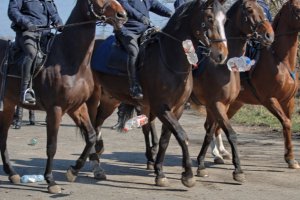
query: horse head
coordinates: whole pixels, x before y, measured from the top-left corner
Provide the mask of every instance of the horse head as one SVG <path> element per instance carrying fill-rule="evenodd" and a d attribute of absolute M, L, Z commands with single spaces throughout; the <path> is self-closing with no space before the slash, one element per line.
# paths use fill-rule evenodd
<path fill-rule="evenodd" d="M 268 46 L 271 45 L 274 40 L 274 32 L 272 27 L 265 15 L 262 7 L 258 4 L 256 0 L 238 0 L 235 7 L 234 6 L 231 8 L 238 8 L 234 11 L 239 17 L 239 22 L 235 24 L 239 27 L 235 27 L 245 34 L 248 38 L 253 39 L 259 42 L 264 46 Z"/>
<path fill-rule="evenodd" d="M 300 26 L 300 0 L 290 0 L 283 6 L 287 8 L 283 8 L 282 11 L 283 13 L 285 9 L 286 11 L 287 12 L 291 14 L 285 16 L 288 16 L 288 19 L 285 21 L 287 22 L 290 30 L 294 30 L 295 32 L 299 32 Z"/>
<path fill-rule="evenodd" d="M 106 23 L 108 23 L 114 27 L 114 29 L 120 29 L 122 26 L 127 20 L 127 14 L 123 7 L 121 5 L 117 0 L 88 0 L 89 8 L 89 13 L 91 13 L 95 18 L 101 22 Z"/>
<path fill-rule="evenodd" d="M 196 0 L 194 11 L 191 21 L 190 21 L 192 29 L 193 36 L 203 45 L 203 48 L 209 49 L 210 56 L 214 61 L 218 63 L 222 63 L 226 60 L 228 53 L 227 44 L 225 34 L 224 25 L 226 20 L 226 16 L 222 6 L 222 4 L 226 1 L 222 0 L 208 0 L 204 3 L 200 0 Z"/>

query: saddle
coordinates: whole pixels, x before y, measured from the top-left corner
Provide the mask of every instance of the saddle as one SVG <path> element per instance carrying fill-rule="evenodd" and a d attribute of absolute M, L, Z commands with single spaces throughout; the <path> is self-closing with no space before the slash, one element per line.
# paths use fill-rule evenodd
<path fill-rule="evenodd" d="M 8 59 L 8 63 L 7 76 L 9 76 L 17 78 L 21 78 L 22 74 L 22 65 L 24 58 L 24 53 L 21 48 L 18 47 L 15 41 L 11 41 L 9 48 Z M 54 38 L 54 34 L 51 33 L 46 35 L 39 38 L 39 41 L 37 45 L 38 49 L 37 55 L 34 61 L 34 63 L 32 69 L 32 76 L 35 77 L 41 70 L 42 69 L 47 57 L 47 55 L 51 46 L 52 42 Z"/>
<path fill-rule="evenodd" d="M 91 63 L 91 66 L 94 70 L 109 74 L 124 76 L 127 76 L 127 72 L 128 54 L 124 47 L 121 44 L 115 37 L 116 36 L 111 35 L 106 39 L 98 46 L 96 46 L 94 52 Z M 154 41 L 154 36 L 158 29 L 153 27 L 149 29 L 141 36 L 139 41 L 140 47 L 139 55 L 137 61 L 139 64 L 143 60 L 145 55 L 144 51 L 149 44 Z"/>

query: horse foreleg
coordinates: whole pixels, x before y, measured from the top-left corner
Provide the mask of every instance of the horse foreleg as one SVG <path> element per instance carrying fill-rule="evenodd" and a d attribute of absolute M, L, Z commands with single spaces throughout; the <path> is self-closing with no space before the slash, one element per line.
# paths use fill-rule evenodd
<path fill-rule="evenodd" d="M 68 113 L 73 120 L 80 129 L 81 133 L 84 137 L 86 145 L 85 146 L 83 151 L 80 156 L 77 160 L 75 166 L 70 166 L 70 167 L 67 172 L 67 177 L 68 181 L 73 182 L 74 182 L 80 170 L 84 165 L 91 151 L 95 144 L 96 140 L 96 133 L 92 124 L 90 120 L 88 112 L 87 106 L 84 102 L 75 112 Z"/>
<path fill-rule="evenodd" d="M 195 185 L 195 181 L 192 170 L 192 164 L 188 148 L 188 138 L 186 133 L 181 126 L 178 121 L 183 111 L 183 106 L 176 114 L 176 115 L 167 109 L 166 109 L 161 113 L 157 115 L 163 124 L 161 136 L 159 144 L 159 149 L 155 165 L 156 181 L 156 185 L 165 186 L 164 181 L 165 183 L 166 178 L 162 170 L 163 162 L 166 150 L 169 143 L 170 137 L 172 132 L 181 147 L 183 155 L 183 160 L 182 165 L 184 169 L 184 173 L 183 171 L 181 180 L 183 184 L 187 187 L 192 187 Z"/>
<path fill-rule="evenodd" d="M 53 107 L 49 110 L 47 110 L 46 122 L 47 130 L 47 147 L 46 145 L 47 160 L 45 172 L 44 177 L 45 175 L 45 179 L 48 184 L 48 189 L 49 193 L 61 193 L 61 189 L 57 184 L 54 179 L 52 172 L 53 164 L 53 160 L 56 153 L 57 147 L 57 136 L 62 116 L 62 111 L 61 107 L 56 106 L 54 107 Z"/>
<path fill-rule="evenodd" d="M 12 183 L 16 184 L 20 183 L 20 178 L 19 174 L 15 171 L 10 161 L 9 155 L 7 147 L 7 143 L 8 133 L 9 128 L 13 119 L 14 111 L 14 106 L 5 106 L 3 111 L 1 112 L 0 113 L 0 144 L 1 154 L 3 165 L 3 169 L 5 173 L 9 175 L 9 179 Z"/>
<path fill-rule="evenodd" d="M 284 156 L 285 160 L 288 164 L 288 167 L 294 169 L 300 168 L 298 162 L 295 160 L 293 152 L 292 138 L 292 134 L 291 127 L 292 129 L 291 115 L 293 111 L 294 107 L 294 99 L 292 98 L 285 106 L 281 105 L 280 104 L 276 98 L 270 98 L 268 101 L 263 103 L 263 104 L 280 122 L 283 128 L 283 132 L 285 148 L 285 152 Z"/>

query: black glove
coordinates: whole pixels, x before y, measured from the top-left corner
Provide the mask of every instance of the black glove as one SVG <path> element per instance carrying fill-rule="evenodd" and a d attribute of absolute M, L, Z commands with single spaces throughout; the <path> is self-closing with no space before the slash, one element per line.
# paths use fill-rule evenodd
<path fill-rule="evenodd" d="M 26 24 L 28 25 L 26 26 L 28 31 L 32 31 L 32 32 L 37 30 L 38 27 L 35 25 L 31 23 L 28 23 L 30 24 Z"/>
<path fill-rule="evenodd" d="M 141 19 L 142 23 L 149 26 L 151 22 L 149 18 L 145 16 L 144 15 Z"/>
<path fill-rule="evenodd" d="M 54 27 L 56 27 L 57 31 L 62 32 L 64 28 L 64 25 L 60 23 L 56 23 L 55 25 L 54 23 Z"/>

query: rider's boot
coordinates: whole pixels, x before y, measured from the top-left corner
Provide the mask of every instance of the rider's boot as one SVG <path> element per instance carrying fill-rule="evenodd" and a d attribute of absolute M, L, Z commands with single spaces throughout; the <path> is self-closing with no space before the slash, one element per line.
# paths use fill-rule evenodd
<path fill-rule="evenodd" d="M 29 124 L 31 125 L 35 125 L 35 115 L 34 110 L 29 110 Z"/>
<path fill-rule="evenodd" d="M 23 108 L 18 106 L 17 106 L 14 114 L 13 127 L 16 129 L 20 129 L 22 125 L 23 112 Z"/>
<path fill-rule="evenodd" d="M 125 113 L 124 110 L 125 106 L 124 105 L 126 104 L 122 103 L 121 103 L 118 108 L 118 113 L 117 111 L 118 119 L 117 123 L 113 126 L 112 125 L 111 129 L 115 130 L 119 128 L 122 128 L 120 127 L 122 123 L 121 124 L 121 119 L 122 119 Z"/>
<path fill-rule="evenodd" d="M 129 62 L 128 71 L 129 78 L 130 90 L 130 96 L 134 99 L 140 100 L 144 98 L 143 97 L 142 89 L 136 77 L 136 71 L 135 64 Z"/>
<path fill-rule="evenodd" d="M 21 87 L 20 100 L 22 104 L 27 105 L 35 105 L 36 100 L 34 94 L 33 90 L 28 88 L 30 82 L 31 76 L 31 69 L 33 62 L 33 60 L 29 57 L 26 56 L 24 59 L 22 66 L 22 72 Z"/>

